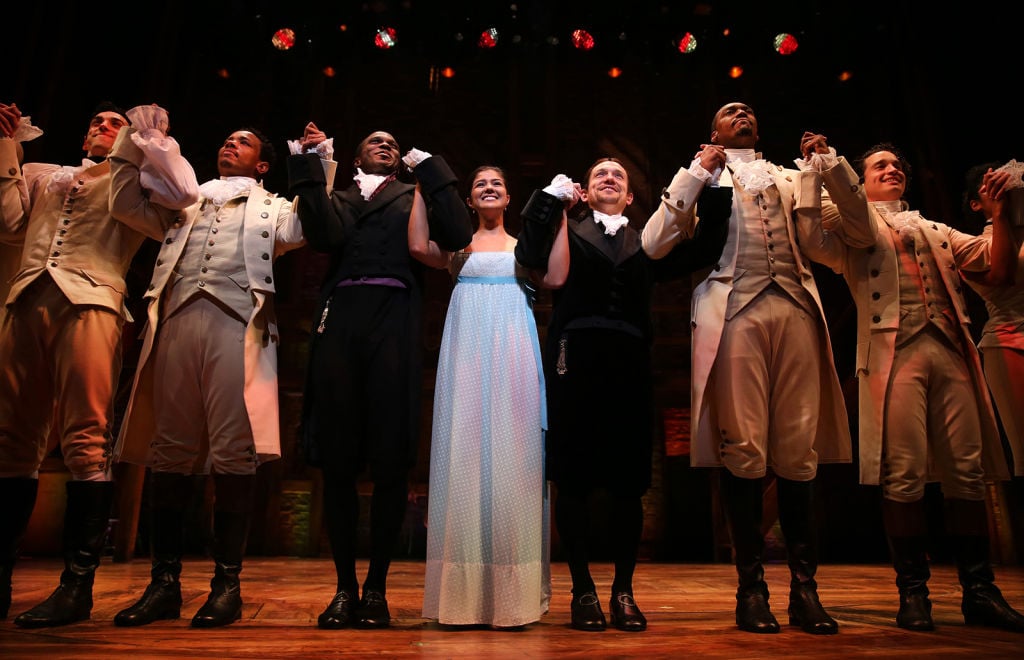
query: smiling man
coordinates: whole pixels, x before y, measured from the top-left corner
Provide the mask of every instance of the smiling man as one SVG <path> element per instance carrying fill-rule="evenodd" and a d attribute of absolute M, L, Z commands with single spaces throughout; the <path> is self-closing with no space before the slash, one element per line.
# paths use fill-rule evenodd
<path fill-rule="evenodd" d="M 152 213 L 138 208 L 115 219 L 108 204 L 113 182 L 107 157 L 129 120 L 124 112 L 106 102 L 93 112 L 82 146 L 86 158 L 77 167 L 32 163 L 19 166 L 14 139 L 8 135 L 0 136 L 0 232 L 23 239 L 20 267 L 13 278 L 0 330 L 0 501 L 5 502 L 0 519 L 0 615 L 6 616 L 11 600 L 11 573 L 19 542 L 32 512 L 38 485 L 38 470 L 46 453 L 51 424 L 56 424 L 64 461 L 71 473 L 64 527 L 65 568 L 58 587 L 46 601 L 15 618 L 21 627 L 57 626 L 89 618 L 92 606 L 92 585 L 104 546 L 113 491 L 110 475 L 114 394 L 121 367 L 121 332 L 125 320 L 130 320 L 125 303 L 125 276 L 134 255 L 147 236 L 161 240 L 172 212 Z M 18 106 L 0 104 L 1 124 L 9 127 L 22 122 Z"/>
<path fill-rule="evenodd" d="M 546 472 L 556 489 L 555 521 L 572 579 L 571 627 L 585 631 L 599 631 L 608 627 L 587 558 L 591 553 L 589 528 L 594 495 L 608 494 L 607 518 L 615 568 L 608 601 L 611 625 L 623 631 L 638 632 L 647 629 L 647 620 L 633 597 L 633 576 L 643 528 L 642 496 L 651 485 L 653 394 L 650 347 L 654 336 L 649 306 L 655 282 L 679 278 L 715 262 L 725 241 L 726 212 L 709 218 L 693 236 L 653 260 L 642 248 L 639 235 L 624 214 L 634 197 L 628 172 L 620 160 L 604 157 L 593 164 L 586 174 L 586 190 L 560 174 L 545 189 L 534 192 L 523 211 L 523 228 L 514 253 L 521 264 L 544 272 L 542 285 L 554 289 L 544 357 L 549 427 L 546 437 Z M 570 220 L 566 212 L 577 201 L 584 201 L 583 212 Z"/>
<path fill-rule="evenodd" d="M 332 629 L 347 627 L 382 628 L 391 624 L 386 598 L 386 578 L 406 510 L 408 472 L 415 462 L 420 426 L 419 395 L 422 389 L 420 327 L 424 265 L 412 257 L 408 240 L 409 219 L 417 186 L 399 180 L 400 151 L 392 134 L 379 130 L 366 137 L 355 150 L 353 185 L 327 195 L 322 170 L 313 154 L 292 155 L 288 162 L 290 192 L 297 196 L 297 210 L 310 247 L 331 256 L 331 266 L 326 274 L 312 338 L 302 424 L 302 441 L 308 463 L 323 469 L 325 518 L 337 575 L 336 594 L 318 620 L 318 627 Z M 441 249 L 454 252 L 468 245 L 474 232 L 467 208 L 457 192 L 457 180 L 443 158 L 414 150 L 407 155 L 428 209 L 430 237 Z M 367 465 L 373 482 L 370 528 L 371 546 L 369 566 L 360 597 L 355 565 L 359 509 L 357 479 Z"/>
<path fill-rule="evenodd" d="M 709 144 L 703 144 L 690 166 L 679 169 L 642 234 L 645 249 L 659 256 L 700 226 L 700 201 L 713 191 L 730 191 L 729 236 L 721 260 L 693 292 L 692 384 L 693 466 L 721 467 L 721 493 L 728 516 L 738 577 L 736 624 L 742 631 L 776 634 L 780 626 L 769 608 L 762 558 L 764 535 L 762 528 L 763 480 L 770 466 L 776 475 L 780 524 L 785 538 L 791 575 L 788 612 L 790 622 L 810 634 L 834 634 L 839 627 L 820 604 L 817 593 L 813 485 L 819 462 L 851 461 L 851 441 L 845 405 L 834 365 L 828 331 L 815 282 L 797 240 L 796 217 L 822 215 L 822 183 L 850 221 L 835 231 L 850 231 L 852 241 L 869 244 L 872 238 L 866 228 L 871 218 L 854 170 L 828 148 L 823 136 L 805 132 L 801 142 L 802 155 L 824 152 L 832 159 L 803 172 L 766 162 L 756 150 L 759 125 L 751 106 L 734 101 L 721 107 L 713 117 Z"/>
<path fill-rule="evenodd" d="M 878 227 L 869 245 L 851 245 L 825 223 L 808 234 L 807 255 L 844 275 L 858 308 L 857 374 L 860 388 L 859 444 L 861 484 L 881 485 L 883 521 L 890 543 L 899 594 L 898 627 L 914 630 L 934 629 L 928 590 L 927 517 L 924 498 L 926 482 L 940 480 L 946 507 L 946 529 L 951 537 L 962 590 L 961 610 L 966 623 L 1024 632 L 1024 617 L 1010 607 L 995 585 L 989 558 L 989 535 L 984 482 L 1010 478 L 976 346 L 972 339 L 960 272 L 978 277 L 997 266 L 1007 271 L 1015 254 L 1011 226 L 1000 208 L 1009 177 L 1004 173 L 986 173 L 981 194 L 998 206 L 989 235 L 974 236 L 922 217 L 903 200 L 910 174 L 908 161 L 894 145 L 883 143 L 869 148 L 860 161 L 865 191 Z"/>

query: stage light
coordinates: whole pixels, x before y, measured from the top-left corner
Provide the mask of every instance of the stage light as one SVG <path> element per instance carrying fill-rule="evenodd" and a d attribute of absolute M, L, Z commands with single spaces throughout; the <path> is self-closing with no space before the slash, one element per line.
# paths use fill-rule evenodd
<path fill-rule="evenodd" d="M 389 27 L 381 27 L 377 32 L 374 39 L 374 43 L 377 48 L 384 50 L 390 49 L 396 45 L 396 29 Z"/>
<path fill-rule="evenodd" d="M 289 28 L 283 28 L 278 30 L 273 34 L 272 43 L 277 49 L 282 51 L 291 49 L 294 45 L 295 41 L 295 34 L 293 30 Z"/>
<path fill-rule="evenodd" d="M 324 66 L 323 73 L 325 77 L 332 78 L 336 76 L 336 71 L 333 66 Z"/>
<path fill-rule="evenodd" d="M 611 78 L 615 79 L 621 76 L 623 72 L 621 68 L 613 66 L 608 70 L 607 75 Z"/>
<path fill-rule="evenodd" d="M 225 68 L 221 68 L 217 70 L 217 76 L 223 79 L 229 79 L 230 75 L 229 71 Z"/>
<path fill-rule="evenodd" d="M 734 66 L 729 69 L 729 76 L 735 80 L 743 75 L 743 68 L 739 66 Z"/>
<path fill-rule="evenodd" d="M 687 32 L 678 40 L 677 47 L 680 53 L 687 54 L 691 53 L 697 48 L 697 40 L 691 33 Z"/>
<path fill-rule="evenodd" d="M 344 24 L 344 23 L 339 25 L 339 31 L 345 33 L 343 32 L 347 32 L 348 28 L 347 24 Z"/>
<path fill-rule="evenodd" d="M 578 29 L 572 32 L 572 41 L 575 48 L 579 50 L 589 51 L 594 47 L 595 41 L 592 35 L 587 31 L 583 29 Z"/>
<path fill-rule="evenodd" d="M 786 33 L 781 33 L 775 36 L 773 44 L 776 51 L 782 55 L 789 55 L 796 51 L 799 45 L 797 40 L 793 35 Z"/>
<path fill-rule="evenodd" d="M 491 27 L 480 34 L 477 45 L 482 49 L 489 49 L 493 48 L 497 45 L 499 37 L 499 33 L 497 29 L 493 27 Z"/>
<path fill-rule="evenodd" d="M 852 77 L 852 73 L 848 70 L 844 70 L 839 74 L 838 79 L 841 82 L 845 82 L 849 81 Z"/>
<path fill-rule="evenodd" d="M 441 69 L 441 73 L 442 77 L 450 79 L 454 77 L 456 71 L 452 67 L 448 66 Z"/>

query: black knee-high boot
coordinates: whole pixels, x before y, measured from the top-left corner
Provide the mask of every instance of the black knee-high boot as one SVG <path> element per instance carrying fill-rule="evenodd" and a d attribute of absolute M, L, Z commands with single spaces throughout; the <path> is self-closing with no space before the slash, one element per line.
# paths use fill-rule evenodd
<path fill-rule="evenodd" d="M 926 551 L 927 545 L 927 527 L 924 500 L 906 503 L 883 498 L 882 503 L 883 521 L 887 534 L 895 572 L 900 601 L 896 620 L 899 627 L 910 630 L 929 631 L 934 629 L 927 582 L 930 577 L 930 569 Z"/>
<path fill-rule="evenodd" d="M 815 578 L 818 562 L 813 513 L 813 481 L 799 482 L 777 477 L 780 522 L 786 543 L 791 579 L 788 613 L 791 625 L 800 626 L 803 631 L 813 634 L 834 634 L 838 632 L 838 624 L 824 609 L 819 600 Z"/>
<path fill-rule="evenodd" d="M 390 625 L 390 614 L 385 596 L 387 575 L 405 516 L 408 497 L 407 475 L 404 471 L 384 477 L 380 476 L 375 478 L 370 512 L 371 550 L 367 576 L 364 582 L 362 595 L 355 612 L 355 624 L 361 628 L 382 628 Z"/>
<path fill-rule="evenodd" d="M 99 565 L 108 532 L 114 485 L 110 482 L 90 481 L 71 481 L 66 484 L 67 504 L 65 516 L 63 541 L 65 568 L 60 577 L 60 585 L 45 601 L 15 618 L 15 625 L 27 628 L 37 628 L 63 625 L 90 618 L 93 601 L 92 593 L 95 571 Z"/>
<path fill-rule="evenodd" d="M 946 518 L 948 530 L 951 534 L 960 583 L 963 589 L 961 608 L 966 624 L 1004 629 L 1015 632 L 1024 632 L 1024 617 L 1009 605 L 996 585 L 989 557 L 990 545 L 985 502 L 960 499 L 951 499 L 946 502 Z"/>
<path fill-rule="evenodd" d="M 761 528 L 763 516 L 763 497 L 762 478 L 751 479 L 736 477 L 726 469 L 721 469 L 722 493 L 728 515 L 738 577 L 736 623 L 741 630 L 758 633 L 779 633 L 779 623 L 769 609 L 769 592 L 765 582 L 762 561 L 764 538 Z"/>
<path fill-rule="evenodd" d="M 12 578 L 13 568 L 17 558 L 19 545 L 28 525 L 35 504 L 38 488 L 38 480 L 33 478 L 0 478 L 0 502 L 4 503 L 0 509 L 0 620 L 7 618 L 12 598 Z"/>
<path fill-rule="evenodd" d="M 558 484 L 555 506 L 555 520 L 561 545 L 565 554 L 572 581 L 571 627 L 578 630 L 591 631 L 605 630 L 607 624 L 596 593 L 596 587 L 589 570 L 588 543 L 590 514 L 589 503 L 589 492 L 582 490 L 575 490 L 564 484 Z"/>
<path fill-rule="evenodd" d="M 192 480 L 191 475 L 157 472 L 151 472 L 149 500 L 152 556 L 151 581 L 137 603 L 115 614 L 114 623 L 119 626 L 142 626 L 157 620 L 179 619 L 182 601 L 179 577 L 182 566 L 184 514 L 190 499 Z"/>
<path fill-rule="evenodd" d="M 643 503 L 640 495 L 617 493 L 612 492 L 609 510 L 609 523 L 615 571 L 612 587 L 609 614 L 611 624 L 620 630 L 631 632 L 645 631 L 648 621 L 637 605 L 633 595 L 632 580 L 636 565 L 638 552 L 643 530 Z"/>
<path fill-rule="evenodd" d="M 215 474 L 214 531 L 212 554 L 215 564 L 215 572 L 210 584 L 211 591 L 206 602 L 193 617 L 191 623 L 193 627 L 207 628 L 227 625 L 241 618 L 242 600 L 240 590 L 240 574 L 252 515 L 255 475 L 237 475 Z"/>

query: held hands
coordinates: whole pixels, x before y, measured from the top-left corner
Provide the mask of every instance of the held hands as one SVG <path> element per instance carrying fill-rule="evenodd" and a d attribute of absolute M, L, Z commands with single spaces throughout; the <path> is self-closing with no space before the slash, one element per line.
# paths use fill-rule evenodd
<path fill-rule="evenodd" d="M 983 184 L 978 193 L 1000 204 L 1003 202 L 1006 193 L 1015 186 L 1011 185 L 1014 178 L 1009 170 L 994 170 L 990 168 L 983 177 Z"/>
<path fill-rule="evenodd" d="M 309 153 L 316 153 L 322 160 L 333 161 L 333 138 L 327 138 L 325 133 L 317 127 L 315 123 L 311 121 L 304 128 L 303 135 L 301 138 L 287 141 L 290 154 L 295 155 Z"/>
<path fill-rule="evenodd" d="M 303 152 L 313 149 L 319 144 L 327 139 L 326 134 L 321 130 L 311 121 L 305 126 L 303 135 L 299 142 Z"/>
<path fill-rule="evenodd" d="M 809 131 L 805 131 L 802 136 L 800 143 L 800 152 L 805 160 L 810 161 L 812 155 L 816 153 L 821 154 L 826 154 L 830 153 L 826 137 L 820 134 L 816 134 Z"/>
<path fill-rule="evenodd" d="M 411 170 L 413 169 L 422 162 L 432 156 L 430 153 L 413 148 L 411 148 L 402 159 L 406 166 Z"/>
<path fill-rule="evenodd" d="M 581 192 L 581 187 L 565 175 L 559 174 L 554 177 L 551 183 L 542 190 L 555 197 L 566 204 L 566 207 L 569 208 L 580 200 Z"/>
<path fill-rule="evenodd" d="M 14 103 L 8 105 L 0 103 L 0 137 L 13 138 L 21 118 L 21 112 Z"/>

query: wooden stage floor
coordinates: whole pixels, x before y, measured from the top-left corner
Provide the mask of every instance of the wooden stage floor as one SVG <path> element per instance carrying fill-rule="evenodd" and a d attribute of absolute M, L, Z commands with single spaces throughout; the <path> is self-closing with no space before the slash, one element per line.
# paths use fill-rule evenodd
<path fill-rule="evenodd" d="M 15 568 L 12 615 L 0 624 L 0 657 L 7 659 L 36 657 L 89 659 L 112 658 L 318 658 L 388 656 L 574 658 L 613 657 L 790 658 L 1023 658 L 1024 634 L 965 626 L 959 612 L 960 590 L 953 566 L 935 565 L 930 583 L 937 629 L 930 633 L 903 631 L 894 625 L 897 600 L 892 569 L 886 565 L 824 565 L 819 572 L 819 592 L 826 607 L 841 625 L 838 636 L 814 637 L 785 624 L 789 574 L 782 563 L 766 567 L 773 609 L 784 629 L 777 635 L 758 635 L 737 631 L 733 618 L 735 572 L 729 564 L 640 564 L 634 584 L 637 601 L 650 620 L 645 633 L 626 633 L 612 629 L 597 633 L 578 632 L 568 628 L 570 583 L 565 563 L 553 564 L 553 597 L 549 614 L 520 632 L 442 628 L 421 617 L 424 564 L 415 560 L 394 563 L 387 592 L 394 623 L 389 630 L 318 630 L 314 622 L 333 594 L 335 575 L 330 559 L 248 558 L 242 574 L 243 620 L 225 628 L 203 630 L 189 628 L 189 618 L 205 600 L 212 564 L 200 558 L 186 560 L 183 574 L 184 618 L 137 628 L 118 628 L 111 623 L 115 613 L 135 600 L 148 582 L 148 562 L 139 558 L 123 564 L 106 560 L 97 573 L 92 620 L 58 628 L 26 630 L 13 626 L 12 617 L 46 597 L 55 586 L 61 565 L 57 559 L 22 559 Z M 997 582 L 1012 605 L 1024 611 L 1024 566 L 996 567 Z M 593 571 L 605 609 L 612 567 L 597 563 Z"/>

